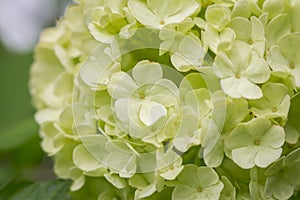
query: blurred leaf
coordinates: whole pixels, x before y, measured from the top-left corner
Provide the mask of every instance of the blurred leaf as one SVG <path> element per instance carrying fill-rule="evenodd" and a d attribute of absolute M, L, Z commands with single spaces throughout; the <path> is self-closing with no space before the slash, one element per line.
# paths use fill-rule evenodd
<path fill-rule="evenodd" d="M 6 50 L 0 45 L 0 88 L 1 92 L 0 105 L 0 111 L 2 115 L 0 115 L 0 125 L 1 129 L 5 128 L 9 124 L 15 124 L 15 122 L 20 120 L 32 114 L 33 116 L 34 110 L 31 104 L 31 100 L 30 95 L 28 89 L 29 69 L 32 62 L 32 53 L 20 54 L 13 53 Z"/>
<path fill-rule="evenodd" d="M 70 197 L 68 193 L 71 182 L 68 180 L 49 180 L 51 181 L 41 182 L 37 182 L 30 185 L 15 195 L 13 196 L 12 200 L 59 200 L 61 199 L 66 200 L 70 199 Z"/>
<path fill-rule="evenodd" d="M 11 198 L 16 192 L 22 190 L 22 189 L 30 184 L 30 182 L 26 180 L 22 180 L 13 176 L 12 177 L 1 183 L 0 196 L 0 200 L 7 200 Z M 1 181 L 3 181 L 2 179 Z"/>
<path fill-rule="evenodd" d="M 17 147 L 23 144 L 37 135 L 38 130 L 38 126 L 37 125 L 32 117 L 29 117 L 22 120 L 18 121 L 11 125 L 1 130 L 0 135 L 0 152 L 3 151 L 7 151 Z"/>
<path fill-rule="evenodd" d="M 288 119 L 287 123 L 284 128 L 286 133 L 286 141 L 290 144 L 295 144 L 299 141 L 300 135 L 300 125 L 299 121 L 300 109 L 300 93 L 298 93 L 292 97 L 291 100 L 290 111 L 289 109 Z"/>
<path fill-rule="evenodd" d="M 298 120 L 298 117 L 300 113 L 300 106 L 299 108 L 300 102 L 300 93 L 298 93 L 291 98 L 291 102 L 289 114 L 288 119 L 289 119 L 288 123 L 290 123 L 296 128 L 299 130 L 300 130 L 300 124 Z"/>

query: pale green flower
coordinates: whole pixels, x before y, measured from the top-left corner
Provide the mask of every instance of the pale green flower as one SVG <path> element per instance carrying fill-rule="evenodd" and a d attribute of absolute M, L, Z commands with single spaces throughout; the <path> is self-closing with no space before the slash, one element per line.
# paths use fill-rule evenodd
<path fill-rule="evenodd" d="M 235 32 L 237 41 L 238 40 L 240 40 L 250 45 L 252 49 L 256 51 L 257 54 L 261 57 L 263 57 L 265 52 L 265 44 L 264 27 L 262 23 L 259 19 L 255 17 L 251 17 L 249 22 L 249 20 L 248 19 L 241 17 L 234 17 L 230 22 L 229 27 L 233 29 Z"/>
<path fill-rule="evenodd" d="M 265 173 L 267 177 L 265 191 L 266 196 L 268 197 L 272 197 L 279 200 L 280 199 L 288 199 L 293 195 L 295 188 L 299 188 L 300 184 L 300 180 L 299 176 L 300 172 L 300 149 L 298 148 L 292 152 L 287 155 L 282 157 L 268 168 Z"/>
<path fill-rule="evenodd" d="M 108 168 L 111 172 L 117 174 L 123 178 L 129 178 L 133 176 L 136 172 L 137 168 L 137 158 L 140 156 L 138 152 L 136 152 L 132 145 L 125 141 L 114 139 L 116 140 L 108 140 L 104 135 L 100 134 L 94 134 L 96 135 L 82 136 L 81 140 L 85 147 L 87 151 L 82 151 L 85 149 L 81 149 L 78 153 L 83 153 L 90 154 L 90 157 L 86 156 L 89 162 L 92 162 L 94 167 L 92 170 L 83 168 L 87 173 L 92 175 L 94 171 L 99 173 L 99 169 L 103 175 L 104 168 Z"/>
<path fill-rule="evenodd" d="M 256 15 L 260 15 L 261 14 L 261 10 L 259 6 L 256 1 L 257 0 L 237 0 L 234 5 L 232 11 L 232 15 L 230 16 L 234 17 L 241 16 L 239 17 L 249 18 L 252 14 Z"/>
<path fill-rule="evenodd" d="M 205 81 L 200 73 L 191 73 L 183 78 L 182 82 L 180 84 L 180 93 L 182 104 L 182 114 L 179 125 L 178 129 L 178 133 L 174 138 L 173 142 L 176 149 L 182 152 L 186 152 L 189 148 L 195 145 L 200 145 L 201 126 L 204 126 L 207 121 L 203 120 L 211 114 L 212 108 L 211 97 Z"/>
<path fill-rule="evenodd" d="M 107 87 L 110 95 L 114 100 L 113 104 L 116 120 L 116 122 L 121 129 L 132 137 L 137 138 L 156 144 L 155 139 L 156 138 L 150 139 L 160 132 L 167 121 L 168 117 L 173 112 L 173 108 L 178 109 L 178 96 L 179 92 L 177 86 L 171 81 L 163 78 L 163 72 L 161 67 L 158 63 L 154 63 L 147 61 L 140 61 L 133 69 L 132 73 L 133 79 L 125 72 L 120 72 L 113 74 Z"/>
<path fill-rule="evenodd" d="M 78 190 L 83 187 L 84 184 L 86 179 L 85 178 L 82 171 L 74 165 L 72 158 L 74 148 L 79 144 L 67 139 L 64 146 L 61 151 L 61 152 L 54 157 L 55 161 L 54 168 L 55 173 L 60 177 L 66 179 L 71 179 L 74 181 L 73 182 L 70 188 L 72 192 Z"/>
<path fill-rule="evenodd" d="M 119 49 L 116 43 L 112 41 L 112 43 L 108 45 L 104 44 L 99 45 L 95 48 L 93 50 L 86 61 L 83 63 L 81 68 L 79 72 L 79 74 L 81 78 L 87 85 L 96 89 L 105 89 L 113 73 L 117 72 L 121 70 L 120 61 L 120 57 L 119 59 L 120 54 Z"/>
<path fill-rule="evenodd" d="M 268 200 L 298 198 L 300 189 L 299 146 L 300 133 L 298 124 L 300 76 L 300 48 L 300 1 L 296 0 L 129 0 L 76 0 L 76 4 L 69 7 L 64 17 L 58 20 L 57 27 L 44 30 L 35 51 L 35 60 L 30 73 L 30 89 L 37 111 L 35 118 L 40 127 L 41 146 L 46 153 L 54 159 L 54 171 L 59 178 L 72 180 L 71 196 L 77 199 L 87 198 L 100 200 L 125 199 L 143 200 L 264 199 Z"/>
<path fill-rule="evenodd" d="M 200 66 L 201 66 L 204 60 L 204 57 L 206 53 L 206 49 L 203 46 L 199 38 L 192 33 L 188 33 L 188 34 L 178 41 L 176 41 L 177 45 L 174 45 L 174 47 L 170 49 L 171 59 L 171 61 L 175 68 L 179 71 L 185 72 L 190 70 L 192 69 L 196 69 Z M 165 36 L 167 35 L 160 34 L 162 40 L 167 40 L 163 42 L 162 42 L 160 46 L 160 48 L 164 50 L 165 47 L 166 49 L 166 43 L 169 43 L 179 39 L 180 38 L 176 38 L 176 34 L 170 38 L 167 38 L 171 36 Z M 183 37 L 180 34 L 179 37 Z"/>
<path fill-rule="evenodd" d="M 63 134 L 56 128 L 54 123 L 52 122 L 46 122 L 41 125 L 40 134 L 43 138 L 41 145 L 44 151 L 48 153 L 49 156 L 52 156 L 57 153 L 62 149 L 65 144 L 65 138 Z"/>
<path fill-rule="evenodd" d="M 279 158 L 282 152 L 281 146 L 283 145 L 285 136 L 283 128 L 279 126 L 273 125 L 269 120 L 262 118 L 256 118 L 248 122 L 239 124 L 225 139 L 225 144 L 226 148 L 230 150 L 232 159 L 236 164 L 243 168 L 248 169 L 257 166 L 263 168 L 267 167 L 272 163 Z"/>
<path fill-rule="evenodd" d="M 288 90 L 288 94 L 291 96 L 293 96 L 296 89 L 294 82 L 294 78 L 293 77 L 289 72 L 273 71 L 272 70 L 270 80 L 269 78 L 268 82 L 275 83 L 283 84 Z"/>
<path fill-rule="evenodd" d="M 167 25 L 172 24 L 176 24 L 181 23 L 185 19 L 190 16 L 194 14 L 200 7 L 199 3 L 193 0 L 167 0 L 163 1 L 155 0 L 147 0 L 146 2 L 141 0 L 128 0 L 128 7 L 132 15 L 142 24 L 146 26 L 157 28 L 161 28 Z"/>
<path fill-rule="evenodd" d="M 228 7 L 217 4 L 213 4 L 213 5 L 208 6 L 206 12 L 205 11 L 205 16 L 206 22 L 218 31 L 220 31 L 224 29 L 228 24 L 230 22 L 231 16 L 231 12 L 229 8 Z"/>
<path fill-rule="evenodd" d="M 252 199 L 259 199 L 274 200 L 274 198 L 268 197 L 266 197 L 265 192 L 265 186 L 266 178 L 265 173 L 266 169 L 263 169 L 256 167 L 250 169 L 250 178 L 251 180 L 249 184 L 249 191 Z"/>
<path fill-rule="evenodd" d="M 208 6 L 207 10 L 205 13 L 206 24 L 202 25 L 203 29 L 205 29 L 205 30 L 202 34 L 204 40 L 203 43 L 207 45 L 213 52 L 217 54 L 218 51 L 222 50 L 226 50 L 230 48 L 231 44 L 235 38 L 235 34 L 233 30 L 227 27 L 231 19 L 231 12 L 229 8 L 224 5 L 218 4 L 214 4 L 209 6 Z"/>
<path fill-rule="evenodd" d="M 212 123 L 209 121 L 203 121 L 202 130 L 202 135 L 203 140 L 202 144 L 205 144 L 204 139 L 206 136 L 206 140 L 210 142 L 210 146 L 209 144 L 208 148 L 203 145 L 204 148 L 202 156 L 206 165 L 210 167 L 217 167 L 221 165 L 224 158 L 224 149 L 226 150 L 224 146 L 224 137 L 236 127 L 240 123 L 246 118 L 250 111 L 248 108 L 248 102 L 244 99 L 232 99 L 226 98 L 226 102 L 220 101 L 215 101 L 215 104 L 218 109 L 215 108 L 215 114 L 214 118 L 216 123 Z M 226 113 L 225 119 L 219 116 L 221 112 Z M 216 135 L 219 137 L 214 137 L 212 140 L 212 136 L 214 136 Z M 226 109 L 225 111 L 221 109 Z M 213 143 L 210 141 L 215 141 Z"/>
<path fill-rule="evenodd" d="M 182 158 L 177 154 L 174 151 L 170 151 L 170 150 L 165 153 L 159 150 L 157 152 L 157 169 L 159 170 L 160 174 L 161 178 L 162 177 L 166 180 L 174 180 L 183 169 L 184 167 L 182 164 Z"/>
<path fill-rule="evenodd" d="M 159 174 L 155 172 L 153 172 L 149 173 L 137 174 L 135 176 L 131 177 L 128 181 L 129 185 L 135 188 L 137 188 L 135 192 L 135 195 L 136 199 L 143 199 L 148 197 L 150 199 L 156 199 L 155 193 L 160 192 L 163 190 L 164 186 L 164 180 L 163 178 L 159 176 Z"/>
<path fill-rule="evenodd" d="M 32 77 L 30 80 L 30 91 L 34 98 L 34 103 L 38 108 L 47 107 L 57 108 L 62 107 L 70 103 L 70 97 L 72 93 L 74 83 L 73 82 L 73 76 L 76 71 L 76 66 L 81 58 L 85 57 L 89 50 L 95 46 L 95 41 L 89 34 L 83 23 L 81 8 L 78 6 L 74 6 L 67 9 L 65 20 L 60 20 L 56 28 L 51 28 L 47 29 L 42 33 L 40 41 L 36 48 L 35 60 L 32 66 L 30 73 Z M 85 40 L 84 44 L 81 40 Z M 76 25 L 77 29 L 74 28 Z"/>
<path fill-rule="evenodd" d="M 263 95 L 261 90 L 257 83 L 264 83 L 269 79 L 270 75 L 270 70 L 268 65 L 265 60 L 259 57 L 247 44 L 240 42 L 234 42 L 229 51 L 225 52 L 220 52 L 216 55 L 214 66 L 215 72 L 221 79 L 220 83 L 223 90 L 226 94 L 234 98 L 238 98 L 243 97 L 249 99 L 257 99 L 262 97 Z"/>
<path fill-rule="evenodd" d="M 121 189 L 126 188 L 127 184 L 127 181 L 126 183 L 125 179 L 120 178 L 118 175 L 110 173 L 106 173 L 105 175 L 104 173 L 104 176 L 109 183 L 110 183 L 115 187 L 119 189 Z"/>
<path fill-rule="evenodd" d="M 184 72 L 188 71 L 192 69 L 197 69 L 203 63 L 205 54 L 207 50 L 202 44 L 199 38 L 193 33 L 189 32 L 185 33 L 186 30 L 180 30 L 184 32 L 166 29 L 161 29 L 159 36 L 162 41 L 159 47 L 160 55 L 161 55 L 169 51 L 171 56 L 171 61 L 175 68 L 179 71 Z M 182 27 L 179 25 L 178 29 Z M 187 24 L 186 27 L 190 28 Z M 185 27 L 181 29 L 185 29 Z"/>
<path fill-rule="evenodd" d="M 300 87 L 300 59 L 299 55 L 300 35 L 299 33 L 292 33 L 290 34 L 286 34 L 285 36 L 281 37 L 278 43 L 278 45 L 273 46 L 268 55 L 267 56 L 267 60 L 273 70 L 276 71 L 288 72 L 294 76 L 295 82 L 296 87 Z"/>
<path fill-rule="evenodd" d="M 30 74 L 33 78 L 30 80 L 31 92 L 34 96 L 34 102 L 38 108 L 42 108 L 46 105 L 53 107 L 58 107 L 63 104 L 62 100 L 68 97 L 68 93 L 61 93 L 61 95 L 56 95 L 55 90 L 59 90 L 58 89 L 55 83 L 59 83 L 61 81 L 65 81 L 64 79 L 69 78 L 68 75 L 64 71 L 64 69 L 52 49 L 47 47 L 46 43 L 42 43 L 36 47 L 37 49 L 36 59 L 32 66 Z M 72 81 L 70 84 L 66 84 L 66 89 L 69 89 L 69 95 L 72 91 Z M 45 92 L 47 88 L 48 92 Z M 44 33 L 47 34 L 47 32 Z"/>
<path fill-rule="evenodd" d="M 118 33 L 121 37 L 128 38 L 132 36 L 135 32 L 137 25 L 136 21 L 133 16 L 130 15 L 128 9 L 124 7 L 127 3 L 127 0 L 120 0 L 122 1 L 116 0 L 118 1 L 105 1 L 102 6 L 95 7 L 92 11 L 90 18 L 91 18 L 88 27 L 91 33 L 94 37 L 97 40 L 104 43 L 110 43 Z"/>
<path fill-rule="evenodd" d="M 183 171 L 179 174 L 178 179 L 178 184 L 175 188 L 173 192 L 172 199 L 175 200 L 180 200 L 184 199 L 193 200 L 219 199 L 222 190 L 225 185 L 220 181 L 218 176 L 216 172 L 212 168 L 204 167 L 205 166 L 199 167 L 195 165 L 185 165 Z"/>
<path fill-rule="evenodd" d="M 273 118 L 280 117 L 287 118 L 290 106 L 290 97 L 288 94 L 288 90 L 284 85 L 277 83 L 267 83 L 262 86 L 263 96 L 261 99 L 254 100 L 250 100 L 251 111 L 258 117 L 262 117 Z"/>
<path fill-rule="evenodd" d="M 37 121 L 40 122 L 41 127 L 40 131 L 40 135 L 43 139 L 42 143 L 42 147 L 48 154 L 52 156 L 58 153 L 64 146 L 66 141 L 68 140 L 79 141 L 79 135 L 77 134 L 79 129 L 83 130 L 83 129 L 91 133 L 95 132 L 95 128 L 92 127 L 92 120 L 87 123 L 85 117 L 81 119 L 77 118 L 74 123 L 74 119 L 73 112 L 75 111 L 79 113 L 88 113 L 87 109 L 81 105 L 76 104 L 72 106 L 68 106 L 65 108 L 57 111 L 49 110 L 41 110 L 45 113 L 38 112 L 36 116 Z M 47 116 L 47 120 L 41 119 Z M 52 118 L 48 115 L 53 115 L 53 118 Z"/>
<path fill-rule="evenodd" d="M 216 54 L 220 51 L 222 51 L 230 49 L 231 46 L 233 41 L 234 41 L 236 36 L 234 31 L 231 28 L 227 27 L 219 32 L 211 26 L 209 25 L 208 24 L 204 32 L 203 33 L 203 39 L 204 39 L 203 43 L 204 43 Z"/>
<path fill-rule="evenodd" d="M 76 146 L 73 151 L 73 161 L 75 165 L 76 166 L 83 171 L 91 175 L 93 171 L 95 175 L 93 176 L 103 176 L 103 174 L 107 172 L 107 169 L 96 159 L 91 155 L 83 144 L 79 144 L 81 145 Z"/>

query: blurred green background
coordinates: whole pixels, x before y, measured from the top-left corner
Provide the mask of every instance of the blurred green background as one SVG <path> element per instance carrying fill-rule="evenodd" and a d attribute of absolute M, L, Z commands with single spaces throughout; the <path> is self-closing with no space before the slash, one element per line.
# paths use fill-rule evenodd
<path fill-rule="evenodd" d="M 43 15 L 43 9 L 39 9 L 35 3 L 35 11 L 27 5 L 31 0 L 24 0 L 27 4 L 21 4 L 22 1 L 17 1 L 1 0 L 0 5 L 0 91 L 1 95 L 0 102 L 0 200 L 4 200 L 9 199 L 19 191 L 34 181 L 41 181 L 55 179 L 52 168 L 52 162 L 41 149 L 38 131 L 38 127 L 34 120 L 34 115 L 35 111 L 32 105 L 28 87 L 29 74 L 30 66 L 33 61 L 33 46 L 37 43 L 39 33 L 43 27 L 54 26 L 57 17 L 62 15 L 64 8 L 71 1 L 65 0 L 57 0 L 54 4 L 52 0 L 32 0 L 41 3 L 39 4 L 48 3 L 53 6 L 48 13 L 48 17 L 41 21 L 38 15 Z M 39 25 L 33 27 L 27 26 L 31 34 L 31 38 L 26 38 L 26 34 L 21 30 L 19 34 L 20 38 L 26 42 L 24 45 L 9 38 L 10 33 L 10 29 L 15 32 L 19 30 L 11 29 L 12 25 L 16 25 L 12 18 L 2 10 L 8 9 L 10 5 L 15 5 L 19 2 L 19 6 L 25 15 L 28 8 L 28 15 L 34 15 L 35 23 L 30 19 L 31 25 Z M 13 12 L 17 14 L 18 10 L 16 8 Z"/>
<path fill-rule="evenodd" d="M 7 199 L 9 195 L 16 192 L 31 182 L 37 180 L 45 180 L 53 177 L 51 170 L 51 161 L 44 156 L 39 144 L 38 127 L 33 118 L 34 110 L 32 106 L 28 89 L 29 69 L 32 62 L 32 53 L 16 53 L 10 52 L 1 45 L 0 48 L 0 89 L 1 93 L 0 104 L 0 180 L 0 199 Z"/>

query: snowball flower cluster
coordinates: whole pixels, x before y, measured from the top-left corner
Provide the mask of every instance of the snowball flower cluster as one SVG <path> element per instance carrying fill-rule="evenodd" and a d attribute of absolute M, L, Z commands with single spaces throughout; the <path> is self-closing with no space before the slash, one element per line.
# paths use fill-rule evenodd
<path fill-rule="evenodd" d="M 56 27 L 44 30 L 35 51 L 35 60 L 31 69 L 30 89 L 37 111 L 35 118 L 40 127 L 41 147 L 54 161 L 54 170 L 59 178 L 72 180 L 70 192 L 74 199 L 101 199 L 167 200 L 256 199 L 277 200 L 299 198 L 300 182 L 300 126 L 297 120 L 299 116 L 300 60 L 300 4 L 297 0 L 90 0 L 78 0 L 67 9 L 65 16 L 58 21 Z"/>

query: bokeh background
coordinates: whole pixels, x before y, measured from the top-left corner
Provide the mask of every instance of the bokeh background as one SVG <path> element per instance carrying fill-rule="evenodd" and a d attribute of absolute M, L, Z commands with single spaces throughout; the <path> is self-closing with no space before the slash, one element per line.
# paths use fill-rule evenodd
<path fill-rule="evenodd" d="M 0 0 L 0 98 L 0 200 L 10 199 L 15 194 L 34 181 L 50 180 L 56 178 L 52 171 L 52 161 L 41 151 L 37 125 L 34 121 L 34 109 L 31 103 L 31 99 L 28 88 L 28 83 L 30 66 L 33 61 L 33 52 L 40 33 L 43 28 L 55 25 L 57 18 L 63 16 L 65 7 L 72 2 L 69 0 Z"/>

